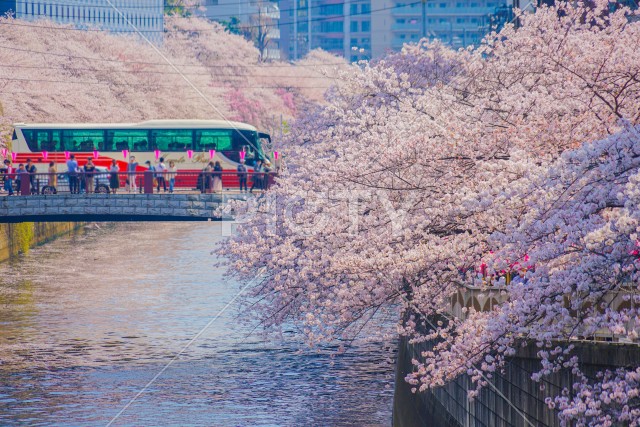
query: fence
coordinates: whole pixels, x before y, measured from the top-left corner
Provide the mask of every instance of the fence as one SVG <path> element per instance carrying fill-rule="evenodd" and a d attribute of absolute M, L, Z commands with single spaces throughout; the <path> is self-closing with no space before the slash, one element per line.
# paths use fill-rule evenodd
<path fill-rule="evenodd" d="M 104 193 L 116 193 L 121 190 L 130 193 L 151 194 L 157 192 L 197 192 L 206 193 L 233 190 L 242 190 L 266 190 L 273 184 L 275 173 L 263 173 L 247 172 L 241 175 L 236 172 L 227 172 L 183 171 L 158 173 L 153 171 L 133 172 L 111 172 L 104 170 L 97 170 L 90 173 L 81 172 L 75 173 L 17 173 L 0 175 L 2 182 L 1 187 L 11 194 L 29 195 L 36 194 L 53 195 L 57 194 Z"/>

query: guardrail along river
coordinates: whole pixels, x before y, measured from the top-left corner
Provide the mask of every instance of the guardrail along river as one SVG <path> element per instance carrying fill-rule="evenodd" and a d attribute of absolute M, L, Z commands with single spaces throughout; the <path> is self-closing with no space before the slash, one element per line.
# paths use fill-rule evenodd
<path fill-rule="evenodd" d="M 121 223 L 94 227 L 78 236 L 66 237 L 36 249 L 16 261 L 0 265 L 0 425 L 60 425 L 87 426 L 107 425 L 233 297 L 241 285 L 225 279 L 210 253 L 220 236 L 214 223 Z M 332 359 L 325 353 L 296 353 L 303 346 L 294 333 L 285 334 L 284 340 L 264 336 L 253 330 L 257 321 L 239 321 L 238 305 L 232 305 L 113 422 L 113 426 L 179 425 L 244 426 L 375 426 L 390 425 L 393 384 L 393 366 L 383 362 L 390 356 L 376 344 L 357 343 L 345 353 Z"/>

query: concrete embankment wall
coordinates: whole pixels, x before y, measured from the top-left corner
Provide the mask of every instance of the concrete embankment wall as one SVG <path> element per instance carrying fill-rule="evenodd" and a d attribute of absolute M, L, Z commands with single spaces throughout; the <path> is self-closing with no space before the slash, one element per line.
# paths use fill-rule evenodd
<path fill-rule="evenodd" d="M 43 223 L 24 222 L 26 223 L 8 224 L 0 224 L 0 262 L 6 261 L 16 256 L 21 253 L 26 253 L 29 249 L 52 240 L 58 237 L 76 232 L 84 223 L 71 222 Z"/>
<path fill-rule="evenodd" d="M 432 347 L 428 342 L 415 345 L 410 344 L 402 337 L 399 341 L 399 349 L 394 400 L 393 423 L 394 427 L 411 427 L 415 426 L 430 427 L 502 427 L 559 426 L 557 412 L 548 408 L 544 403 L 545 398 L 559 395 L 564 387 L 570 388 L 576 378 L 567 369 L 543 380 L 544 387 L 531 380 L 531 374 L 539 370 L 540 362 L 536 355 L 539 349 L 534 344 L 521 349 L 517 355 L 508 361 L 504 374 L 497 375 L 491 380 L 492 386 L 486 386 L 472 403 L 467 400 L 467 390 L 474 387 L 467 376 L 462 376 L 451 382 L 446 386 L 431 391 L 411 393 L 412 386 L 404 381 L 405 376 L 414 370 L 411 359 L 421 359 L 420 353 Z M 582 341 L 574 343 L 577 353 L 583 363 L 582 370 L 591 377 L 595 377 L 597 371 L 622 367 L 637 366 L 640 359 L 640 345 Z"/>

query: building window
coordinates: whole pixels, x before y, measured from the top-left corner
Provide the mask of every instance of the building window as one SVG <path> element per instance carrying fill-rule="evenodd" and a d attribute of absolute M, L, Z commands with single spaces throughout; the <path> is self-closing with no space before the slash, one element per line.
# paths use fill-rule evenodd
<path fill-rule="evenodd" d="M 363 32 L 369 32 L 370 30 L 370 21 L 362 21 L 361 26 L 362 33 Z"/>
<path fill-rule="evenodd" d="M 461 24 L 465 23 L 465 19 L 463 18 L 457 18 L 456 21 L 456 23 Z"/>
<path fill-rule="evenodd" d="M 351 4 L 350 7 L 350 14 L 352 15 L 356 15 L 357 13 L 358 7 L 357 9 L 357 4 Z"/>
<path fill-rule="evenodd" d="M 439 6 L 441 8 L 445 8 L 447 7 L 447 3 L 440 3 Z"/>
<path fill-rule="evenodd" d="M 365 3 L 361 5 L 361 13 L 364 14 L 370 14 L 371 10 L 371 6 L 370 3 Z"/>
<path fill-rule="evenodd" d="M 358 32 L 358 22 L 356 21 L 352 21 L 350 24 L 350 31 L 353 32 Z"/>
<path fill-rule="evenodd" d="M 320 15 L 342 15 L 343 13 L 343 5 L 341 4 L 335 4 L 331 5 L 324 5 L 320 7 Z"/>
<path fill-rule="evenodd" d="M 206 0 L 205 2 L 205 6 L 213 6 L 218 5 L 218 0 Z"/>

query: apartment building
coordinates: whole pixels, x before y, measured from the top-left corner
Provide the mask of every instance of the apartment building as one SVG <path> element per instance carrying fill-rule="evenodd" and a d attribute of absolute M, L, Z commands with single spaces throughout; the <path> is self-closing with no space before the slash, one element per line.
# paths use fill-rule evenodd
<path fill-rule="evenodd" d="M 479 43 L 482 38 L 499 20 L 503 21 L 510 10 L 506 0 L 428 0 L 424 2 L 407 0 L 280 0 L 281 20 L 280 19 L 282 57 L 294 60 L 303 57 L 310 49 L 321 48 L 354 61 L 379 57 L 392 50 L 399 50 L 404 43 L 416 42 L 422 38 L 439 39 L 453 47 L 462 47 Z"/>
<path fill-rule="evenodd" d="M 164 9 L 163 0 L 111 0 L 112 6 L 105 0 L 19 0 L 11 1 L 5 0 L 0 3 L 0 14 L 11 11 L 16 18 L 27 20 L 48 19 L 65 24 L 69 23 L 81 28 L 95 27 L 116 33 L 131 33 L 135 31 L 130 24 L 132 24 L 147 38 L 155 43 L 162 43 L 164 27 Z"/>

